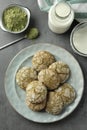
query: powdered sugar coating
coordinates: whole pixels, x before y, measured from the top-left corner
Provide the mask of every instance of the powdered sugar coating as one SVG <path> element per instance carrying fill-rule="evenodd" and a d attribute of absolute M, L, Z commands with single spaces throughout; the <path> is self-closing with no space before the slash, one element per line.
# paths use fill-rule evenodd
<path fill-rule="evenodd" d="M 58 92 L 58 93 L 62 98 L 65 106 L 70 104 L 75 100 L 76 94 L 75 90 L 70 84 L 66 83 L 65 83 L 61 86 L 59 86 L 61 87 L 57 89 L 56 92 Z"/>
<path fill-rule="evenodd" d="M 57 88 L 60 83 L 60 78 L 56 72 L 52 70 L 48 69 L 43 69 L 45 70 L 40 71 L 38 75 L 38 80 L 46 85 L 46 86 L 49 90 L 53 90 Z"/>
<path fill-rule="evenodd" d="M 55 92 L 49 92 L 47 103 L 46 108 L 46 110 L 48 113 L 56 115 L 56 114 L 60 114 L 63 109 L 63 105 L 64 107 L 63 102 L 63 101 L 61 97 L 62 96 L 57 95 L 59 94 Z"/>
<path fill-rule="evenodd" d="M 29 84 L 28 85 L 26 89 L 26 98 L 28 98 L 29 102 L 34 103 L 39 103 L 46 99 L 47 93 L 47 87 L 46 89 L 45 84 L 44 86 L 41 82 L 37 81 L 33 81 Z"/>
<path fill-rule="evenodd" d="M 61 61 L 56 61 L 58 62 L 55 62 L 49 66 L 49 68 L 55 71 L 59 74 L 61 82 L 62 83 L 66 81 L 69 77 L 70 73 L 70 69 L 68 65 L 65 63 Z"/>
<path fill-rule="evenodd" d="M 32 61 L 33 68 L 37 70 L 37 71 L 41 71 L 40 70 L 48 68 L 49 66 L 50 65 L 54 62 L 56 61 L 54 56 L 49 52 L 45 51 L 39 51 L 33 56 Z"/>
<path fill-rule="evenodd" d="M 29 83 L 34 80 L 37 79 L 37 73 L 33 68 L 29 67 L 22 67 L 21 70 L 20 68 L 16 74 L 16 82 L 21 88 L 26 89 L 26 88 L 28 84 Z"/>

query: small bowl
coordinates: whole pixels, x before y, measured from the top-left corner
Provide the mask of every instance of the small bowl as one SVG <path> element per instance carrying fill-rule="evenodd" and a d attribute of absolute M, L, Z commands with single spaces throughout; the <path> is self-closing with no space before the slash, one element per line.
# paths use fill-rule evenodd
<path fill-rule="evenodd" d="M 30 10 L 27 8 L 17 4 L 10 4 L 12 5 L 8 5 L 3 11 L 1 15 L 0 22 L 0 26 L 2 30 L 10 33 L 17 34 L 24 32 L 28 27 L 30 22 Z M 27 15 L 27 21 L 26 25 L 22 30 L 18 31 L 13 31 L 9 30 L 5 27 L 3 19 L 3 15 L 5 10 L 10 8 L 15 6 L 16 7 L 22 8 L 20 9 L 24 10 Z"/>
<path fill-rule="evenodd" d="M 77 24 L 73 30 L 72 31 L 70 37 L 70 43 L 72 48 L 74 52 L 82 56 L 87 57 L 87 43 L 86 45 L 87 41 L 87 22 L 84 22 Z"/>

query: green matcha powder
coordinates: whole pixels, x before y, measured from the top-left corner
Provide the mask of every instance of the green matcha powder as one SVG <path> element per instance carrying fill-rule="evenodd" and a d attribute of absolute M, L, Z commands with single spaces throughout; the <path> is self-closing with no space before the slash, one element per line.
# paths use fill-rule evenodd
<path fill-rule="evenodd" d="M 4 26 L 9 30 L 14 32 L 18 32 L 24 29 L 27 23 L 27 15 L 25 11 L 19 7 L 14 6 L 12 7 L 11 7 L 5 10 L 3 14 L 3 18 Z"/>

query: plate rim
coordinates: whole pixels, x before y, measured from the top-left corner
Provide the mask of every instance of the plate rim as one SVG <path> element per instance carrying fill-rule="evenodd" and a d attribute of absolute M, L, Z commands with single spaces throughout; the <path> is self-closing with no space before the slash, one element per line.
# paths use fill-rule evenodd
<path fill-rule="evenodd" d="M 64 48 L 59 46 L 60 45 L 53 45 L 50 43 L 37 43 L 39 44 L 34 44 L 27 47 L 26 47 L 20 51 L 13 57 L 8 66 L 6 71 L 5 76 L 4 83 L 6 96 L 10 104 L 15 111 L 23 117 L 28 120 L 39 123 L 51 123 L 59 121 L 70 115 L 76 108 L 81 100 L 82 96 L 83 96 L 84 88 L 84 77 L 83 72 L 79 63 L 73 55 L 68 51 L 66 51 L 68 50 Z M 79 102 L 77 104 L 75 108 L 68 114 L 62 118 L 57 120 L 44 122 L 42 121 L 38 121 L 30 119 L 29 119 L 25 116 L 21 114 L 21 113 L 16 110 L 18 109 L 15 109 L 13 105 L 10 101 L 7 95 L 6 88 L 6 83 L 5 85 L 6 77 L 7 73 L 12 63 L 13 63 L 17 56 L 18 56 L 25 51 L 27 51 L 25 50 L 35 46 L 39 46 L 37 45 L 44 45 L 45 46 L 50 45 L 58 48 L 58 47 L 62 49 L 67 52 L 70 56 L 73 56 L 71 57 L 75 60 L 79 67 L 81 72 L 83 83 L 82 89 L 83 87 L 82 91 Z"/>

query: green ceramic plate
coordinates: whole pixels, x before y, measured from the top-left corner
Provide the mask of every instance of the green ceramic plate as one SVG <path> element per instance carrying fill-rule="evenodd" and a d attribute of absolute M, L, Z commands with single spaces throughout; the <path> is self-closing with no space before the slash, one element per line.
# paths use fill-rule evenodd
<path fill-rule="evenodd" d="M 49 44 L 44 43 L 42 44 L 38 44 L 30 46 L 24 49 L 16 55 L 9 65 L 7 71 L 6 70 L 5 83 L 5 89 L 7 97 L 10 102 L 10 103 L 17 112 L 24 117 L 30 120 L 41 123 L 49 123 L 61 120 L 62 119 L 69 115 L 72 111 L 76 108 L 80 101 L 83 93 L 84 87 L 84 81 L 82 71 L 78 63 L 72 55 L 64 49 L 58 46 L 56 46 Z M 47 114 L 49 113 L 42 111 L 44 112 L 34 112 L 27 107 L 25 103 L 25 91 L 24 91 L 18 87 L 15 81 L 15 75 L 17 71 L 20 67 L 26 66 L 30 66 L 32 65 L 31 62 L 32 56 L 39 50 L 46 50 L 50 52 L 55 56 L 57 60 L 61 60 L 68 64 L 71 70 L 71 75 L 68 81 L 67 82 L 71 84 L 75 89 L 77 94 L 77 96 L 75 100 L 72 104 L 67 107 L 66 108 L 60 115 L 55 115 Z"/>

